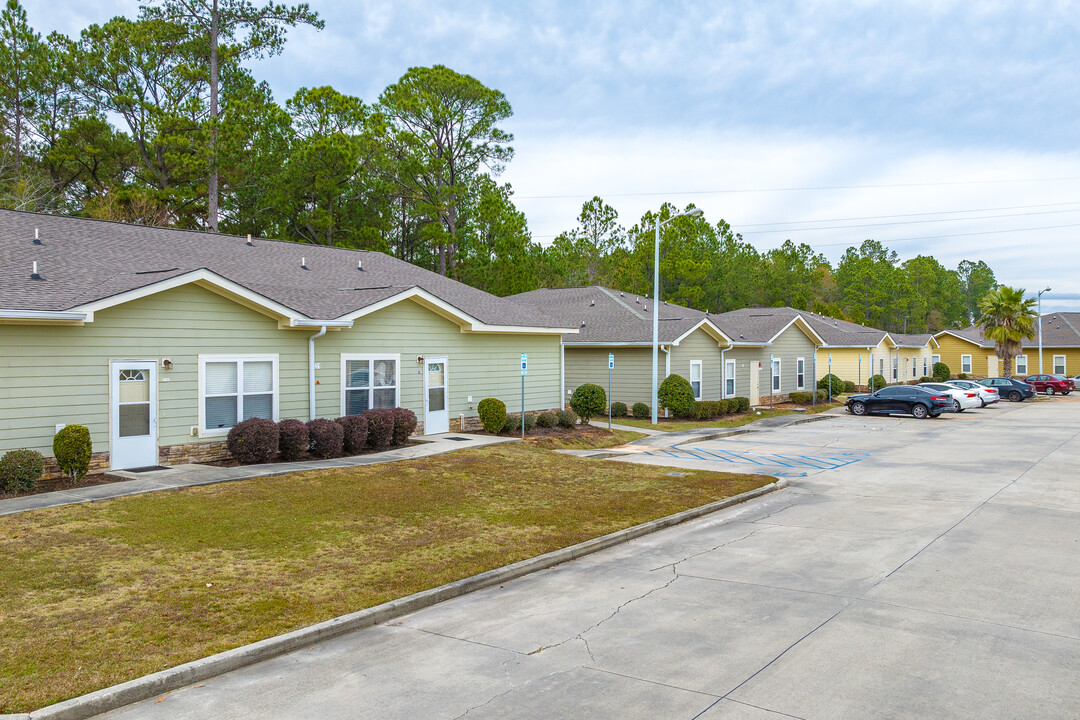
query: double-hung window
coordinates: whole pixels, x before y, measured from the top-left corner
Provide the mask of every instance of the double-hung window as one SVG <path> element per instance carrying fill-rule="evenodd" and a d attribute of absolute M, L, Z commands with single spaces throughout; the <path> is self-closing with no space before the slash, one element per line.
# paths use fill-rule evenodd
<path fill-rule="evenodd" d="M 365 355 L 343 354 L 341 359 L 342 373 L 342 415 L 357 415 L 369 409 L 398 407 L 399 401 L 399 355 Z"/>
<path fill-rule="evenodd" d="M 801 391 L 805 389 L 805 359 L 800 357 L 801 358 L 797 358 L 797 390 Z"/>
<path fill-rule="evenodd" d="M 941 362 L 941 356 L 937 354 L 933 354 L 931 358 L 931 362 L 932 364 L 936 364 Z"/>
<path fill-rule="evenodd" d="M 972 374 L 972 356 L 969 354 L 962 354 L 961 357 L 961 372 L 967 374 Z"/>
<path fill-rule="evenodd" d="M 922 371 L 923 377 L 927 377 L 929 375 L 928 370 L 928 362 L 926 357 L 924 355 L 923 360 L 923 369 Z"/>
<path fill-rule="evenodd" d="M 208 436 L 225 435 L 231 427 L 242 421 L 252 418 L 278 419 L 278 355 L 237 356 L 199 355 L 199 402 L 200 434 Z"/>
<path fill-rule="evenodd" d="M 1053 360 L 1054 374 L 1065 375 L 1067 371 L 1066 368 L 1066 355 L 1054 355 Z"/>
<path fill-rule="evenodd" d="M 892 358 L 892 380 L 895 382 L 899 380 L 899 356 L 895 355 Z"/>
<path fill-rule="evenodd" d="M 912 357 L 912 378 L 917 378 L 917 363 L 918 357 Z"/>
<path fill-rule="evenodd" d="M 774 392 L 781 392 L 781 359 L 774 359 L 772 365 L 772 388 Z"/>
<path fill-rule="evenodd" d="M 1017 355 L 1015 364 L 1016 368 L 1016 374 L 1026 376 L 1028 373 L 1028 366 L 1027 355 Z"/>
<path fill-rule="evenodd" d="M 690 361 L 690 381 L 693 391 L 695 400 L 702 400 L 702 361 Z"/>
<path fill-rule="evenodd" d="M 725 360 L 724 397 L 729 398 L 735 397 L 736 391 L 736 360 Z"/>

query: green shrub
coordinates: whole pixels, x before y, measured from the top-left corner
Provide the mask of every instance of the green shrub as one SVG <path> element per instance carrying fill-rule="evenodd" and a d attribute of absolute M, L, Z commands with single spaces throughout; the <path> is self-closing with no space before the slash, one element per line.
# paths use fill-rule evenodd
<path fill-rule="evenodd" d="M 951 370 L 944 362 L 938 362 L 933 364 L 932 375 L 935 381 L 939 382 L 943 382 L 947 380 L 951 377 Z"/>
<path fill-rule="evenodd" d="M 271 462 L 278 454 L 279 446 L 279 431 L 277 423 L 268 419 L 252 417 L 237 424 L 229 429 L 226 440 L 226 446 L 230 454 L 241 464 L 259 464 Z"/>
<path fill-rule="evenodd" d="M 957 377 L 957 379 L 964 380 L 965 380 L 969 379 L 969 375 L 966 373 L 960 373 Z"/>
<path fill-rule="evenodd" d="M 869 388 L 871 392 L 873 392 L 887 386 L 888 384 L 884 376 L 876 374 L 869 379 Z"/>
<path fill-rule="evenodd" d="M 502 431 L 506 423 L 507 418 L 506 413 L 506 406 L 502 401 L 495 398 L 484 398 L 477 406 L 478 415 L 483 426 L 486 431 L 493 434 L 497 434 Z"/>
<path fill-rule="evenodd" d="M 924 376 L 920 378 L 919 378 L 917 382 L 917 384 L 919 384 L 931 382 L 936 382 L 935 378 Z"/>
<path fill-rule="evenodd" d="M 532 430 L 537 424 L 537 419 L 536 415 L 525 413 L 524 418 L 525 430 L 528 431 Z"/>
<path fill-rule="evenodd" d="M 845 394 L 849 394 L 857 392 L 857 384 L 853 381 L 845 380 L 843 382 L 844 386 L 843 391 Z"/>
<path fill-rule="evenodd" d="M 19 449 L 6 452 L 0 460 L 0 492 L 16 493 L 32 489 L 43 474 L 45 461 L 43 455 L 39 452 L 27 449 Z"/>
<path fill-rule="evenodd" d="M 748 412 L 750 408 L 749 398 L 740 396 L 735 398 L 736 402 L 736 408 L 735 412 Z"/>
<path fill-rule="evenodd" d="M 62 472 L 76 482 L 82 479 L 88 471 L 92 452 L 92 440 L 88 429 L 81 425 L 67 425 L 54 435 L 53 446 L 53 454 Z"/>
<path fill-rule="evenodd" d="M 828 399 L 828 390 L 815 390 L 816 402 L 826 402 Z M 834 398 L 835 401 L 835 395 Z"/>
<path fill-rule="evenodd" d="M 625 417 L 628 413 L 628 409 L 626 404 L 621 402 L 613 402 L 610 409 L 612 417 Z"/>
<path fill-rule="evenodd" d="M 637 419 L 646 419 L 651 418 L 651 414 L 649 406 L 646 403 L 638 402 L 633 404 L 632 409 L 631 407 L 633 417 Z"/>
<path fill-rule="evenodd" d="M 571 396 L 570 405 L 574 412 L 586 423 L 592 418 L 604 414 L 607 407 L 606 391 L 600 386 L 592 383 L 587 383 L 578 387 Z"/>
<path fill-rule="evenodd" d="M 814 397 L 812 393 L 808 391 L 798 391 L 789 393 L 789 401 L 796 404 L 810 404 Z"/>
<path fill-rule="evenodd" d="M 543 428 L 552 428 L 557 425 L 558 419 L 554 413 L 546 412 L 538 414 L 536 421 L 536 425 Z"/>
<path fill-rule="evenodd" d="M 574 427 L 577 423 L 578 417 L 574 412 L 563 410 L 557 413 L 557 422 L 560 427 L 569 429 Z"/>
<path fill-rule="evenodd" d="M 664 379 L 659 388 L 658 395 L 659 406 L 672 412 L 676 417 L 692 417 L 695 410 L 695 402 L 693 390 L 690 382 L 680 375 L 674 374 Z"/>
<path fill-rule="evenodd" d="M 833 395 L 838 394 L 843 391 L 845 385 L 844 381 L 834 374 L 827 374 L 818 381 L 817 386 L 818 389 L 825 389 L 827 392 L 830 387 L 830 380 Z"/>
<path fill-rule="evenodd" d="M 710 412 L 710 406 L 711 404 L 705 401 L 695 401 L 690 414 L 691 419 L 698 420 L 703 420 L 711 417 Z"/>

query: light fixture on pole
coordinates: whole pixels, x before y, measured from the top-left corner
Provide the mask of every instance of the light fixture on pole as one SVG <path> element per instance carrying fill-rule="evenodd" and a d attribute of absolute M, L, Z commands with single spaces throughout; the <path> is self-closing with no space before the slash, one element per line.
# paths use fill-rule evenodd
<path fill-rule="evenodd" d="M 656 426 L 658 419 L 658 374 L 659 330 L 660 296 L 660 275 L 659 271 L 660 257 L 660 228 L 676 218 L 702 215 L 703 211 L 698 207 L 670 217 L 664 221 L 657 219 L 655 227 L 654 260 L 653 324 L 652 351 L 652 386 L 651 423 Z"/>
<path fill-rule="evenodd" d="M 1046 292 L 1048 292 L 1052 289 L 1048 286 L 1037 293 L 1038 311 L 1038 333 L 1039 355 L 1039 373 L 1043 374 L 1043 351 L 1042 330 L 1043 320 L 1042 322 L 1041 303 L 1041 295 Z"/>

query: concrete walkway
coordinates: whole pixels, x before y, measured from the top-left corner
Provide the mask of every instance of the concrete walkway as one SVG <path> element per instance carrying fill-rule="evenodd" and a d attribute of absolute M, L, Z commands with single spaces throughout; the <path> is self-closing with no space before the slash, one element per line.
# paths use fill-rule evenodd
<path fill-rule="evenodd" d="M 738 720 L 916 718 L 1080 718 L 1080 567 L 1076 553 L 1080 543 L 1080 404 L 1066 398 L 1048 403 L 1027 403 L 932 420 L 848 417 L 714 441 L 712 451 L 740 452 L 744 439 L 779 455 L 847 457 L 854 462 L 818 471 L 769 496 L 554 567 L 110 712 L 108 720 L 262 719 L 391 719 L 581 718 Z"/>
<path fill-rule="evenodd" d="M 448 433 L 418 438 L 418 444 L 378 453 L 332 459 L 226 467 L 197 464 L 183 464 L 160 470 L 137 473 L 126 471 L 111 471 L 111 475 L 128 478 L 124 481 L 0 500 L 0 516 L 32 510 L 166 490 L 314 470 L 362 466 L 428 457 L 458 450 L 508 442 L 518 442 L 518 438 L 460 433 Z"/>

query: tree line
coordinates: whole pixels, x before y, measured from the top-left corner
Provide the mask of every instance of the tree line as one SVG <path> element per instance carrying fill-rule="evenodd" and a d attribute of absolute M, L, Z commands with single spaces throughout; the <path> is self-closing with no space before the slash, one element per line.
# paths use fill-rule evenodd
<path fill-rule="evenodd" d="M 501 296 L 534 289 L 598 283 L 651 295 L 653 224 L 678 212 L 667 204 L 626 229 L 615 210 L 598 197 L 584 204 L 576 225 L 545 246 L 534 241 L 509 185 L 498 178 L 513 156 L 512 135 L 500 127 L 513 111 L 504 94 L 445 66 L 411 68 L 371 103 L 328 86 L 301 88 L 281 105 L 253 71 L 259 60 L 283 51 L 289 30 L 304 25 L 321 30 L 324 21 L 306 4 L 255 4 L 248 0 L 161 0 L 142 6 L 135 19 L 120 17 L 84 28 L 78 38 L 35 32 L 18 0 L 6 0 L 0 20 L 0 207 L 383 251 Z M 664 300 L 716 312 L 757 305 L 790 305 L 897 331 L 918 332 L 965 324 L 979 316 L 978 300 L 997 283 L 986 263 L 965 261 L 952 271 L 926 255 L 901 262 L 897 254 L 872 239 L 848 250 L 835 268 L 808 245 L 789 242 L 761 253 L 721 220 L 712 225 L 701 216 L 675 220 L 663 229 L 661 268 Z"/>

